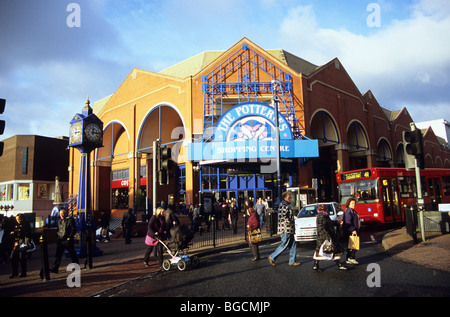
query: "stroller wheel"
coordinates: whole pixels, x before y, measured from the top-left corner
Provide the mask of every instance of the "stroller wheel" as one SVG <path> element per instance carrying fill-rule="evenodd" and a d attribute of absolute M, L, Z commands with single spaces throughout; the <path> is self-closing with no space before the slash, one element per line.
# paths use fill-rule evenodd
<path fill-rule="evenodd" d="M 170 270 L 171 266 L 170 260 L 166 259 L 165 259 L 162 264 L 162 268 L 166 271 Z"/>
<path fill-rule="evenodd" d="M 198 257 L 194 255 L 194 256 L 191 257 L 191 264 L 193 267 L 197 267 L 198 266 L 200 261 Z"/>
<path fill-rule="evenodd" d="M 186 262 L 184 260 L 180 260 L 179 262 L 178 260 L 177 266 L 180 271 L 184 271 L 186 268 Z"/>

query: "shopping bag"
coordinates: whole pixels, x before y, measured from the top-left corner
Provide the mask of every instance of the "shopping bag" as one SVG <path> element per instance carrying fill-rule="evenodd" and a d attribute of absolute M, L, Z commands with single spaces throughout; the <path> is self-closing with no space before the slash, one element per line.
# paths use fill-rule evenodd
<path fill-rule="evenodd" d="M 262 237 L 260 228 L 259 228 L 252 230 L 248 232 L 248 236 L 249 242 L 251 242 L 253 244 L 257 244 L 261 242 L 262 241 Z"/>
<path fill-rule="evenodd" d="M 322 243 L 323 252 L 328 253 L 333 253 L 335 250 L 334 246 L 331 240 L 325 240 L 323 244 Z"/>
<path fill-rule="evenodd" d="M 327 252 L 324 250 L 325 244 L 326 246 L 326 241 L 321 245 L 318 256 L 320 257 L 320 260 L 332 260 L 333 258 L 333 252 Z"/>
<path fill-rule="evenodd" d="M 360 246 L 360 237 L 355 234 L 354 234 L 350 236 L 349 235 L 348 248 L 348 249 L 355 250 L 359 250 Z"/>
<path fill-rule="evenodd" d="M 328 246 L 327 241 L 327 240 L 320 246 L 319 255 L 327 260 L 331 260 L 333 257 L 333 252 L 330 252 L 326 251 L 326 246 Z"/>

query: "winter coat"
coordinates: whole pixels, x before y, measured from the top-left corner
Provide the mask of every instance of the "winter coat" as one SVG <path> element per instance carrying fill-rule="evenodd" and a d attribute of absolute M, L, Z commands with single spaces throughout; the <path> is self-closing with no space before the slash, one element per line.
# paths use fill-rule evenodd
<path fill-rule="evenodd" d="M 65 219 L 59 219 L 58 221 L 58 225 L 57 238 L 63 241 L 65 241 L 69 239 L 73 239 L 75 235 L 77 232 L 76 226 L 74 218 L 70 217 L 66 217 Z"/>
<path fill-rule="evenodd" d="M 344 235 L 351 235 L 352 231 L 356 231 L 359 236 L 359 234 L 360 222 L 358 213 L 356 211 L 349 207 L 344 211 L 343 220 L 343 231 Z"/>
<path fill-rule="evenodd" d="M 165 218 L 164 216 L 157 217 L 153 215 L 150 220 L 148 226 L 147 235 L 154 239 L 158 236 L 160 239 L 164 240 L 165 238 L 166 225 Z"/>
<path fill-rule="evenodd" d="M 333 221 L 329 217 L 328 213 L 322 212 L 319 211 L 316 218 L 317 232 L 317 238 L 316 251 L 319 251 L 322 244 L 327 240 L 332 240 L 334 247 L 339 247 L 337 236 L 335 232 Z"/>
<path fill-rule="evenodd" d="M 256 212 L 252 212 L 249 217 L 247 223 L 247 231 L 251 231 L 256 229 L 260 227 L 260 223 L 258 214 Z"/>
<path fill-rule="evenodd" d="M 17 242 L 17 247 L 18 247 L 24 243 L 26 243 L 30 241 L 31 237 L 31 229 L 30 224 L 26 221 L 22 221 L 19 225 L 19 223 L 16 224 L 12 233 L 12 239 L 15 245 Z"/>
<path fill-rule="evenodd" d="M 294 216 L 290 206 L 290 203 L 285 200 L 282 200 L 279 206 L 278 211 L 278 221 L 277 234 L 285 234 L 283 233 L 293 234 L 294 232 Z"/>

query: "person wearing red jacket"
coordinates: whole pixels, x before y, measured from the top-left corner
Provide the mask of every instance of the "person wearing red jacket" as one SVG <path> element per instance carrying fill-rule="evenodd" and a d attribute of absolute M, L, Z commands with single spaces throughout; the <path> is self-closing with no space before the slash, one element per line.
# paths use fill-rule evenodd
<path fill-rule="evenodd" d="M 247 231 L 249 232 L 254 230 L 260 228 L 260 224 L 259 217 L 256 211 L 251 207 L 247 209 L 248 218 L 247 223 Z M 257 244 L 250 242 L 250 238 L 248 242 L 251 251 L 253 255 L 253 261 L 257 261 L 260 260 L 259 249 L 259 248 L 258 244 Z"/>

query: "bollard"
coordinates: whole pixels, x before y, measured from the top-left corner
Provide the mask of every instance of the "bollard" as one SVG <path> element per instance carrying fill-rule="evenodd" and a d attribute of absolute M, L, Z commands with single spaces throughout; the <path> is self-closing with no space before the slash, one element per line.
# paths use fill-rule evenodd
<path fill-rule="evenodd" d="M 43 233 L 40 237 L 39 241 L 41 245 L 41 251 L 42 267 L 40 272 L 40 276 L 42 280 L 49 281 L 50 279 L 49 261 L 48 258 L 48 248 L 46 234 L 46 229 L 45 227 Z"/>
<path fill-rule="evenodd" d="M 412 206 L 411 207 L 411 208 L 406 207 L 405 210 L 405 218 L 407 234 L 408 234 L 412 237 L 415 244 L 419 243 L 418 242 L 417 237 L 417 214 Z"/>
<path fill-rule="evenodd" d="M 92 234 L 91 232 L 87 232 L 86 237 L 86 251 L 85 268 L 90 269 L 94 268 L 93 267 L 93 247 L 92 238 L 93 240 Z"/>

